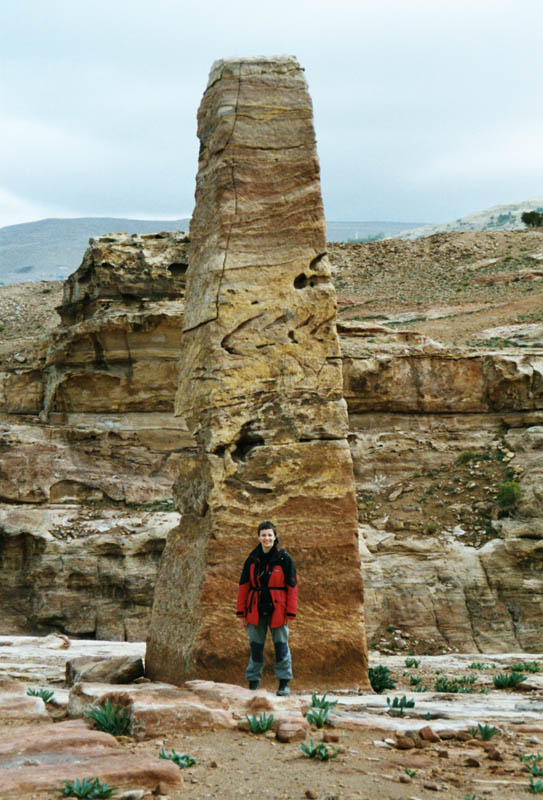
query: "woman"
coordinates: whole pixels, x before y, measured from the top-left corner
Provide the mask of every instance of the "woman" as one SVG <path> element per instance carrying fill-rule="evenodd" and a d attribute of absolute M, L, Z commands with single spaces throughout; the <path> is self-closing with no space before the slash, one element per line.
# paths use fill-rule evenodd
<path fill-rule="evenodd" d="M 292 678 L 291 656 L 288 644 L 289 631 L 288 622 L 296 617 L 297 605 L 297 586 L 296 571 L 293 561 L 286 551 L 280 548 L 275 526 L 268 520 L 258 526 L 259 545 L 251 552 L 244 565 L 239 584 L 237 603 L 237 615 L 247 626 L 250 648 L 249 662 L 245 674 L 251 690 L 257 690 L 261 678 L 264 659 L 264 648 L 268 627 L 270 628 L 275 650 L 275 674 L 279 681 L 277 695 L 286 696 L 290 695 L 289 682 Z"/>

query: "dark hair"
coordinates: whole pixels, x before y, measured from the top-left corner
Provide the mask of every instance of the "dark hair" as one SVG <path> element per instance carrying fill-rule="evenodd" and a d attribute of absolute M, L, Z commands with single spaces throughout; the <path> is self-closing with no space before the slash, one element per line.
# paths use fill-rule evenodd
<path fill-rule="evenodd" d="M 264 529 L 272 529 L 275 535 L 277 536 L 277 531 L 275 526 L 272 522 L 268 521 L 264 521 L 258 525 L 258 534 Z"/>

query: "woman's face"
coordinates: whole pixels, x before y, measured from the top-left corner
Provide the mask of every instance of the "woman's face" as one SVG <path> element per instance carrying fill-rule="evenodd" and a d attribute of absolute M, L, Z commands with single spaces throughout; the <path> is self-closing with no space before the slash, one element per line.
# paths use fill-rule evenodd
<path fill-rule="evenodd" d="M 274 530 L 271 528 L 263 528 L 259 533 L 258 537 L 263 550 L 266 553 L 270 551 L 275 541 L 276 536 Z"/>

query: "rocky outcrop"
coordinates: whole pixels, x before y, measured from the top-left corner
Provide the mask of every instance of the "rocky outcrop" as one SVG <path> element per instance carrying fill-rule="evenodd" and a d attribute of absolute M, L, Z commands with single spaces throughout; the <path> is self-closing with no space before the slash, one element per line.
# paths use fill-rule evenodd
<path fill-rule="evenodd" d="M 373 646 L 435 652 L 441 650 L 504 652 L 512 649 L 534 651 L 540 646 L 539 610 L 543 587 L 541 572 L 543 561 L 541 434 L 543 418 L 543 364 L 539 351 L 506 354 L 494 351 L 474 352 L 447 350 L 415 335 L 397 335 L 395 344 L 390 342 L 390 331 L 353 324 L 343 327 L 342 343 L 345 393 L 349 406 L 350 436 L 362 524 L 361 551 L 366 590 L 367 637 Z M 504 508 L 497 501 L 497 485 L 511 479 L 520 482 L 521 499 L 515 508 Z"/>
<path fill-rule="evenodd" d="M 329 675 L 338 686 L 367 683 L 355 495 L 335 317 L 336 302 L 325 247 L 324 224 L 311 104 L 302 70 L 294 58 L 219 61 L 213 66 L 198 116 L 198 133 L 201 142 L 195 212 L 192 221 L 187 293 L 176 409 L 185 419 L 198 444 L 198 453 L 181 470 L 175 489 L 183 516 L 179 530 L 170 533 L 158 576 L 145 667 L 150 677 L 179 684 L 189 676 L 240 680 L 244 670 L 239 655 L 247 651 L 245 629 L 235 627 L 231 606 L 243 560 L 255 545 L 258 522 L 272 518 L 301 571 L 300 596 L 303 611 L 291 642 L 296 675 L 301 681 Z"/>

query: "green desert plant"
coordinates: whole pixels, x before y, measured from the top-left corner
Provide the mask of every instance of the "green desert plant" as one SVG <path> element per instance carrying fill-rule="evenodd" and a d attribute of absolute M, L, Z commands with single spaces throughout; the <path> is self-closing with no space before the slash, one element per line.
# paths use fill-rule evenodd
<path fill-rule="evenodd" d="M 104 703 L 95 705 L 85 710 L 85 715 L 94 720 L 99 729 L 114 736 L 126 735 L 129 732 L 132 720 L 130 711 L 125 707 L 111 703 L 107 698 Z"/>
<path fill-rule="evenodd" d="M 319 697 L 316 692 L 313 691 L 311 697 L 311 707 L 316 708 L 328 710 L 328 711 L 336 705 L 338 701 L 330 701 L 326 700 L 328 692 L 324 693 L 323 697 Z"/>
<path fill-rule="evenodd" d="M 500 732 L 500 729 L 494 726 L 486 724 L 482 725 L 478 722 L 477 729 L 480 737 L 483 741 L 487 741 L 491 739 L 495 735 Z"/>
<path fill-rule="evenodd" d="M 533 762 L 538 763 L 543 759 L 543 754 L 539 753 L 535 754 L 520 754 L 520 760 L 524 763 L 529 764 Z"/>
<path fill-rule="evenodd" d="M 418 668 L 420 664 L 420 660 L 419 660 L 415 658 L 406 658 L 404 662 L 406 667 L 409 668 Z"/>
<path fill-rule="evenodd" d="M 380 664 L 379 666 L 372 668 L 370 667 L 368 671 L 369 675 L 369 679 L 373 690 L 377 693 L 381 693 L 387 689 L 395 689 L 396 684 L 392 679 L 389 668 Z"/>
<path fill-rule="evenodd" d="M 171 753 L 166 753 L 163 745 L 158 758 L 170 760 L 177 765 L 180 769 L 184 769 L 193 765 L 196 763 L 196 759 L 185 753 L 178 754 L 173 748 Z"/>
<path fill-rule="evenodd" d="M 456 463 L 458 465 L 463 465 L 476 458 L 476 453 L 470 450 L 466 450 L 461 453 L 458 457 Z"/>
<path fill-rule="evenodd" d="M 474 693 L 473 685 L 476 681 L 476 676 L 463 676 L 460 678 L 450 679 L 445 676 L 441 676 L 435 679 L 434 689 L 436 692 L 457 693 Z"/>
<path fill-rule="evenodd" d="M 524 671 L 532 673 L 537 673 L 540 671 L 540 667 L 537 661 L 528 662 L 524 661 L 512 664 L 511 669 L 513 671 L 520 672 Z"/>
<path fill-rule="evenodd" d="M 328 715 L 330 709 L 318 708 L 310 708 L 306 715 L 306 718 L 310 724 L 314 726 L 319 729 L 323 727 L 327 720 Z"/>
<path fill-rule="evenodd" d="M 543 768 L 538 765 L 540 764 L 536 763 L 532 763 L 532 764 L 528 766 L 532 776 L 537 777 L 543 777 Z"/>
<path fill-rule="evenodd" d="M 413 778 L 416 776 L 417 771 L 406 767 L 404 770 L 408 777 Z"/>
<path fill-rule="evenodd" d="M 400 698 L 395 696 L 392 701 L 388 697 L 386 698 L 390 713 L 395 716 L 402 716 L 405 708 L 415 708 L 415 700 L 407 700 L 405 695 Z"/>
<path fill-rule="evenodd" d="M 97 777 L 91 778 L 76 779 L 72 782 L 64 779 L 64 788 L 55 788 L 55 791 L 67 797 L 86 798 L 93 800 L 105 799 L 114 797 L 117 791 L 118 787 L 109 787 L 107 783 L 102 783 Z"/>
<path fill-rule="evenodd" d="M 261 712 L 260 715 L 253 714 L 252 717 L 246 716 L 252 733 L 257 734 L 265 732 L 269 730 L 273 726 L 274 720 L 273 714 L 268 715 L 266 712 Z"/>
<path fill-rule="evenodd" d="M 301 743 L 300 748 L 304 756 L 308 758 L 314 758 L 318 760 L 325 761 L 336 757 L 339 751 L 335 748 L 322 742 L 316 745 L 312 739 L 310 739 L 309 744 Z"/>
<path fill-rule="evenodd" d="M 45 701 L 46 703 L 50 701 L 54 695 L 54 691 L 42 688 L 38 689 L 28 687 L 26 694 L 29 696 L 35 696 L 39 697 Z"/>
<path fill-rule="evenodd" d="M 497 503 L 504 509 L 512 509 L 517 503 L 520 497 L 521 491 L 520 483 L 514 480 L 508 480 L 499 484 L 497 488 Z"/>
<path fill-rule="evenodd" d="M 414 675 L 410 676 L 410 685 L 413 686 L 417 687 L 421 684 L 422 680 L 422 676 L 412 676 Z"/>
<path fill-rule="evenodd" d="M 534 781 L 534 778 L 531 776 L 530 778 L 529 791 L 534 794 L 543 794 L 543 781 L 541 780 Z"/>
<path fill-rule="evenodd" d="M 494 687 L 498 689 L 513 688 L 523 681 L 524 681 L 526 676 L 520 672 L 514 671 L 509 674 L 500 673 L 493 678 Z"/>

